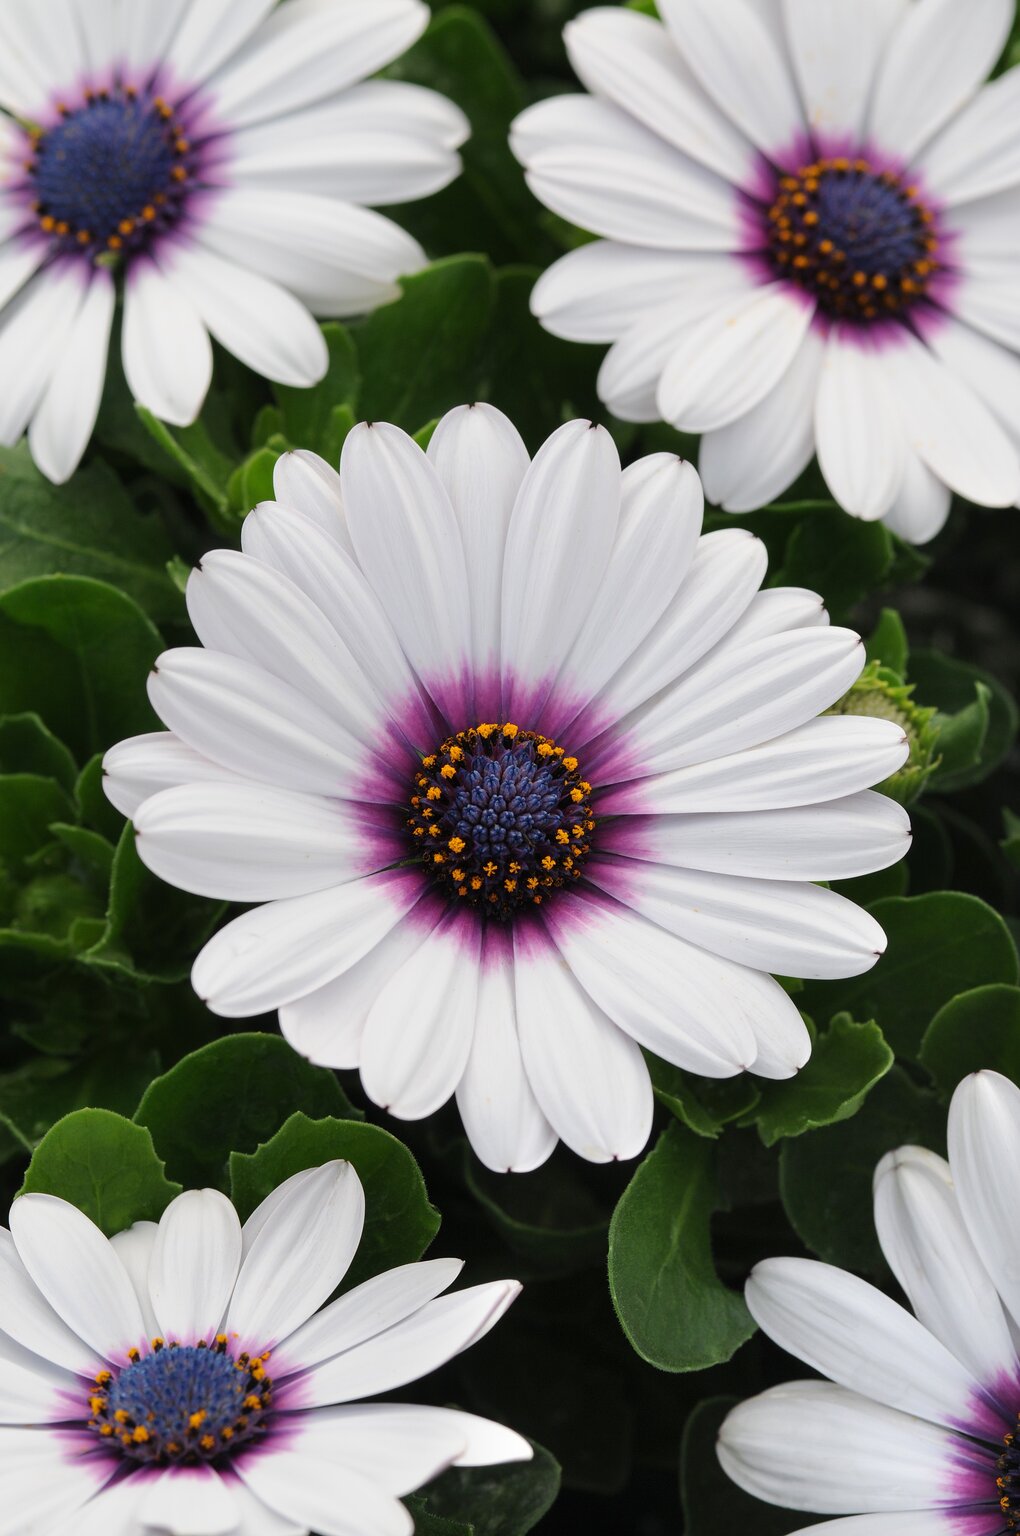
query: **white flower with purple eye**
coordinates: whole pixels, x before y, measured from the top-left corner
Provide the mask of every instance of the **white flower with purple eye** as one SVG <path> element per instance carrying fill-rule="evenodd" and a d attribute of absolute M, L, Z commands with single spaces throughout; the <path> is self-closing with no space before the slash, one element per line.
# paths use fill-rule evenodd
<path fill-rule="evenodd" d="M 809 1527 L 821 1536 L 999 1536 L 1020 1527 L 1020 1365 L 1016 1345 L 1020 1308 L 1020 1241 L 1010 1180 L 1004 1176 L 1020 1154 L 1020 1089 L 996 1072 L 983 1071 L 963 1080 L 953 1097 L 949 1115 L 949 1162 L 922 1148 L 907 1146 L 885 1156 L 874 1174 L 875 1221 L 884 1256 L 916 1315 L 857 1277 L 829 1265 L 797 1258 L 765 1260 L 753 1271 L 745 1294 L 752 1314 L 768 1336 L 828 1379 L 791 1382 L 765 1392 L 733 1409 L 720 1431 L 719 1454 L 724 1469 L 742 1488 L 774 1504 L 848 1519 Z"/>
<path fill-rule="evenodd" d="M 305 452 L 284 456 L 276 466 L 276 501 L 258 506 L 243 525 L 242 550 L 211 553 L 188 580 L 188 611 L 203 646 L 164 653 L 148 680 L 152 704 L 170 731 L 122 742 L 105 756 L 107 795 L 136 824 L 140 857 L 160 877 L 197 894 L 268 904 L 237 918 L 210 940 L 192 970 L 195 989 L 215 1013 L 235 1019 L 278 1008 L 285 1037 L 313 1062 L 360 1071 L 367 1095 L 402 1119 L 424 1118 L 455 1095 L 474 1150 L 494 1170 L 532 1170 L 561 1140 L 590 1160 L 637 1156 L 649 1134 L 654 1099 L 641 1046 L 696 1074 L 790 1077 L 808 1058 L 810 1041 L 796 1005 L 768 971 L 814 978 L 865 972 L 885 947 L 873 918 L 817 881 L 860 875 L 898 860 L 910 842 L 906 813 L 867 788 L 897 769 L 909 751 L 902 728 L 887 720 L 822 714 L 859 676 L 865 651 L 855 632 L 830 626 L 818 595 L 798 589 L 759 590 L 767 566 L 764 545 L 742 529 L 700 535 L 704 502 L 696 471 L 670 454 L 651 456 L 623 471 L 609 433 L 580 420 L 559 428 L 532 461 L 511 422 L 488 405 L 455 409 L 440 421 L 426 454 L 395 426 L 359 425 L 346 439 L 339 473 Z"/>
<path fill-rule="evenodd" d="M 524 111 L 512 128 L 512 144 L 534 193 L 554 212 L 605 238 L 562 257 L 537 283 L 532 308 L 548 330 L 572 340 L 612 343 L 599 376 L 599 394 L 616 416 L 637 422 L 661 419 L 702 437 L 699 464 L 708 497 L 728 511 L 750 511 L 783 493 L 816 454 L 831 493 L 847 511 L 923 543 L 943 527 L 953 491 L 981 505 L 1007 506 L 1020 497 L 1020 154 L 1020 70 L 983 85 L 1011 31 L 1014 0 L 659 0 L 663 23 L 623 7 L 586 11 L 564 31 L 571 64 L 592 96 L 559 96 Z"/>
<path fill-rule="evenodd" d="M 414 1521 L 399 1500 L 447 1468 L 528 1459 L 531 1446 L 512 1430 L 452 1409 L 356 1400 L 390 1391 L 434 1370 L 485 1335 L 519 1293 L 517 1282 L 500 1280 L 441 1296 L 461 1272 L 460 1260 L 439 1259 L 404 1265 L 369 1279 L 324 1306 L 349 1268 L 361 1239 L 365 1213 L 363 1188 L 351 1164 L 336 1162 L 294 1175 L 264 1200 L 242 1227 L 227 1197 L 213 1190 L 187 1191 L 169 1204 L 158 1225 L 143 1221 L 109 1240 L 79 1209 L 51 1195 L 22 1195 L 12 1205 L 9 1232 L 0 1227 L 0 1531 L 46 1536 L 308 1536 L 410 1536 Z"/>
<path fill-rule="evenodd" d="M 0 204 L 0 443 L 13 444 L 27 428 L 36 464 L 54 481 L 67 480 L 81 458 L 94 426 L 102 391 L 115 304 L 115 271 L 124 271 L 123 365 L 135 398 L 165 421 L 183 426 L 196 419 L 213 370 L 210 335 L 256 372 L 287 386 L 311 386 L 326 373 L 327 347 L 313 315 L 360 315 L 398 296 L 397 277 L 420 269 L 427 259 L 417 242 L 390 220 L 364 207 L 424 197 L 451 182 L 461 170 L 457 149 L 470 131 L 461 111 L 437 93 L 404 83 L 364 80 L 406 50 L 424 30 L 430 12 L 418 0 L 171 0 L 0 0 L 0 110 Z"/>

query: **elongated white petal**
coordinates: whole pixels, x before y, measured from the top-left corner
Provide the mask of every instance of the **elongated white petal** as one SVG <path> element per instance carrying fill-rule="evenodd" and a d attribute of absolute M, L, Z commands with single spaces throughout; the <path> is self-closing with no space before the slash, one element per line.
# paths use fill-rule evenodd
<path fill-rule="evenodd" d="M 719 1459 L 728 1476 L 750 1494 L 774 1504 L 826 1514 L 934 1509 L 952 1502 L 953 1455 L 962 1443 L 957 1437 L 828 1382 L 800 1381 L 777 1386 L 735 1407 L 724 1421 L 717 1446 Z"/>
<path fill-rule="evenodd" d="M 893 34 L 878 71 L 869 112 L 868 127 L 875 140 L 909 161 L 937 130 L 966 103 L 986 77 L 1005 44 L 1014 17 L 1010 0 L 975 0 L 964 13 L 949 0 L 920 0 L 909 8 Z"/>
<path fill-rule="evenodd" d="M 298 449 L 281 455 L 273 469 L 274 494 L 280 503 L 293 508 L 314 521 L 321 530 L 338 543 L 353 557 L 353 549 L 347 528 L 341 493 L 341 484 L 337 469 L 309 450 Z"/>
<path fill-rule="evenodd" d="M 0 1425 L 46 1425 L 65 1422 L 85 1400 L 88 1389 L 85 1383 L 70 1372 L 42 1359 L 0 1332 L 0 1368 L 3 1378 L 3 1393 L 0 1399 Z"/>
<path fill-rule="evenodd" d="M 236 773 L 198 754 L 169 732 L 154 732 L 126 739 L 108 750 L 103 759 L 103 788 L 107 797 L 119 811 L 130 819 L 145 801 L 162 790 L 183 784 L 208 783 L 237 784 L 240 778 Z"/>
<path fill-rule="evenodd" d="M 318 1410 L 299 1416 L 296 1441 L 301 1448 L 330 1456 L 341 1465 L 360 1469 L 387 1491 L 401 1495 L 412 1491 L 433 1476 L 441 1465 L 477 1466 L 532 1459 L 531 1445 L 510 1429 L 470 1414 L 444 1408 L 388 1403 L 345 1405 Z"/>
<path fill-rule="evenodd" d="M 1015 69 L 1011 69 L 981 89 L 973 100 L 926 149 L 920 159 L 926 185 L 937 198 L 951 206 L 970 202 L 1020 184 L 1020 78 Z"/>
<path fill-rule="evenodd" d="M 917 1317 L 980 1381 L 992 1385 L 1016 1367 L 1014 1346 L 994 1285 L 977 1254 L 961 1217 L 948 1164 L 935 1154 L 920 1147 L 904 1147 L 886 1154 L 876 1169 L 874 1183 L 875 1224 L 886 1260 L 905 1292 Z"/>
<path fill-rule="evenodd" d="M 25 1348 L 49 1362 L 86 1377 L 94 1375 L 97 1359 L 95 1349 L 80 1338 L 50 1304 L 31 1276 L 19 1254 L 11 1233 L 0 1227 L 0 1300 L 4 1321 L 3 1331 Z"/>
<path fill-rule="evenodd" d="M 582 988 L 548 937 L 517 927 L 514 934 L 516 1013 L 524 1068 L 542 1112 L 562 1140 L 574 1151 L 593 1163 L 637 1156 L 649 1138 L 654 1104 L 648 1070 L 635 1041 L 612 1021 Z"/>
<path fill-rule="evenodd" d="M 29 443 L 35 463 L 52 482 L 65 483 L 76 468 L 89 441 L 97 417 L 105 378 L 107 357 L 115 304 L 115 291 L 112 276 L 103 269 L 94 273 L 84 300 L 69 333 L 64 337 L 60 358 L 34 415 L 29 431 Z"/>
<path fill-rule="evenodd" d="M 474 914 L 455 910 L 446 916 L 382 987 L 369 1012 L 362 1039 L 360 1061 L 362 1083 L 369 1098 L 401 1119 L 420 1119 L 434 1112 L 451 1097 L 465 1069 L 474 1030 L 481 951 L 481 928 Z"/>
<path fill-rule="evenodd" d="M 780 1346 L 841 1385 L 891 1407 L 929 1421 L 954 1426 L 966 1422 L 979 1386 L 964 1366 L 906 1310 L 863 1280 L 833 1266 L 806 1259 L 767 1259 L 754 1267 L 744 1294 L 754 1319 Z"/>
<path fill-rule="evenodd" d="M 488 1167 L 498 1172 L 527 1172 L 543 1164 L 551 1154 L 558 1139 L 541 1110 L 525 1071 L 517 1026 L 512 947 L 491 923 L 484 933 L 474 1033 L 468 1060 L 456 1092 L 458 1109 L 474 1153 Z"/>
<path fill-rule="evenodd" d="M 494 1325 L 521 1291 L 516 1281 L 497 1281 L 469 1288 L 426 1303 L 403 1321 L 310 1369 L 301 1380 L 302 1404 L 310 1407 L 354 1400 L 394 1389 L 433 1370 L 480 1339 Z"/>
<path fill-rule="evenodd" d="M 716 954 L 756 970 L 801 977 L 825 979 L 857 975 L 872 968 L 886 948 L 886 938 L 879 924 L 865 911 L 834 891 L 802 882 L 745 878 L 634 860 L 599 858 L 585 868 L 590 879 L 669 931 Z"/>
<path fill-rule="evenodd" d="M 949 1159 L 961 1214 L 983 1264 L 1015 1321 L 1020 1319 L 1020 1236 L 1009 1214 L 1010 1204 L 1002 1170 L 1012 1166 L 1011 1160 L 1020 1149 L 1020 1089 L 996 1072 L 986 1070 L 970 1075 L 958 1086 L 950 1105 L 948 1125 Z"/>
<path fill-rule="evenodd" d="M 607 430 L 577 420 L 560 428 L 543 446 L 525 476 L 510 520 L 503 571 L 501 652 L 506 711 L 511 718 L 542 703 L 555 676 L 557 659 L 565 654 L 582 627 L 593 594 L 605 575 L 620 518 L 621 478 L 618 453 Z"/>
<path fill-rule="evenodd" d="M 107 1238 L 81 1211 L 67 1202 L 44 1193 L 19 1196 L 10 1209 L 10 1229 L 20 1258 L 35 1284 L 54 1310 L 80 1339 L 107 1359 L 123 1363 L 128 1349 L 144 1341 L 144 1323 L 132 1283 Z"/>
<path fill-rule="evenodd" d="M 952 499 L 951 489 L 928 468 L 911 446 L 905 447 L 903 476 L 897 496 L 883 517 L 886 526 L 909 542 L 920 545 L 929 541 L 941 530 L 948 518 Z"/>
<path fill-rule="evenodd" d="M 237 1474 L 259 1499 L 303 1530 L 313 1529 L 323 1536 L 411 1536 L 415 1526 L 410 1512 L 391 1494 L 385 1492 L 361 1473 L 334 1465 L 328 1458 L 285 1448 L 268 1457 L 239 1458 L 235 1463 Z"/>
<path fill-rule="evenodd" d="M 140 1221 L 110 1238 L 111 1244 L 129 1276 L 136 1292 L 144 1321 L 146 1335 L 150 1340 L 159 1334 L 160 1330 L 158 1321 L 153 1310 L 149 1284 L 149 1270 L 152 1253 L 158 1231 L 157 1223 L 150 1221 Z"/>
<path fill-rule="evenodd" d="M 335 1289 L 351 1264 L 362 1235 L 365 1210 L 364 1189 L 351 1163 L 334 1161 L 317 1169 L 273 1209 L 246 1253 L 227 1311 L 227 1327 L 256 1349 L 272 1346 L 298 1329 Z"/>
<path fill-rule="evenodd" d="M 1013 278 L 1011 248 L 1006 261 L 999 256 L 971 257 L 954 290 L 953 302 L 956 316 L 979 331 L 1015 351 L 1020 351 L 1020 299 Z M 1014 198 L 1014 224 L 1015 228 L 1015 202 Z"/>
<path fill-rule="evenodd" d="M 810 130 L 824 139 L 860 136 L 873 78 L 889 34 L 906 10 L 905 0 L 861 0 L 851 9 L 838 5 L 820 5 L 809 0 L 783 0 L 782 8 L 794 66 Z"/>
<path fill-rule="evenodd" d="M 231 1201 L 214 1189 L 184 1191 L 163 1213 L 151 1255 L 149 1285 L 152 1305 L 164 1336 L 186 1344 L 212 1340 L 218 1331 L 237 1275 L 241 1256 L 241 1228 Z"/>
<path fill-rule="evenodd" d="M 190 0 L 170 40 L 165 62 L 170 72 L 193 84 L 198 84 L 243 46 L 273 8 L 273 0 L 214 0 L 203 4 Z M 161 58 L 160 53 L 148 52 L 145 62 L 157 63 Z"/>
<path fill-rule="evenodd" d="M 0 1536 L 22 1536 L 28 1528 L 48 1532 L 64 1520 L 70 1520 L 108 1482 L 116 1469 L 115 1459 L 94 1455 L 94 1437 L 89 1433 L 64 1430 L 59 1439 L 37 1428 L 7 1427 L 0 1429 Z"/>
<path fill-rule="evenodd" d="M 168 278 L 156 260 L 141 259 L 131 262 L 125 281 L 122 352 L 125 375 L 133 396 L 161 419 L 182 427 L 194 421 L 204 401 L 212 376 L 212 349 L 208 333 L 195 306 L 180 286 Z"/>
<path fill-rule="evenodd" d="M 868 521 L 877 519 L 887 512 L 897 496 L 903 478 L 905 429 L 901 423 L 895 397 L 886 378 L 890 352 L 871 350 L 860 344 L 845 325 L 834 324 L 829 334 L 816 397 L 814 426 L 819 465 L 833 495 L 845 510 Z"/>
<path fill-rule="evenodd" d="M 681 301 L 695 283 L 710 284 L 716 279 L 720 265 L 718 257 L 642 248 L 607 239 L 584 244 L 553 263 L 539 278 L 531 294 L 531 309 L 546 330 L 565 339 L 587 342 L 613 342 L 650 311 L 669 301 Z"/>
<path fill-rule="evenodd" d="M 682 152 L 739 186 L 747 182 L 755 171 L 752 146 L 700 86 L 685 57 L 665 27 L 654 19 L 620 8 L 600 7 L 582 13 L 564 29 L 564 40 L 572 66 L 589 92 L 609 99 Z"/>
<path fill-rule="evenodd" d="M 829 617 L 822 598 L 817 593 L 805 588 L 780 587 L 762 590 L 756 593 L 742 615 L 715 648 L 714 654 L 719 655 L 725 647 L 742 645 L 753 640 L 795 629 L 822 627 L 829 625 Z"/>
<path fill-rule="evenodd" d="M 192 970 L 192 982 L 198 994 L 216 1014 L 226 1017 L 249 1017 L 289 1003 L 335 978 L 363 957 L 412 907 L 422 891 L 417 875 L 392 873 L 376 875 L 324 892 L 271 903 L 236 918 L 214 936 L 201 951 Z"/>
<path fill-rule="evenodd" d="M 177 1536 L 227 1536 L 237 1530 L 238 1512 L 227 1481 L 212 1466 L 200 1465 L 168 1468 L 147 1484 L 137 1509 L 137 1517 L 143 1528 L 167 1529 Z"/>
<path fill-rule="evenodd" d="M 24 432 L 59 362 L 61 340 L 72 328 L 85 297 L 88 286 L 77 263 L 64 263 L 43 269 L 30 279 L 0 313 L 0 375 L 6 383 L 0 394 L 0 445 L 13 446 Z"/>

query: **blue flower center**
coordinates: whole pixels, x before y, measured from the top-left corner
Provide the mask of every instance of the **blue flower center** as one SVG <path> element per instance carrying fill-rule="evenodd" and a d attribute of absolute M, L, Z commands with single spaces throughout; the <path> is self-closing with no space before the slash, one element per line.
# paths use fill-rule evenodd
<path fill-rule="evenodd" d="M 101 1371 L 89 1396 L 89 1428 L 129 1459 L 147 1464 L 172 1465 L 218 1461 L 265 1433 L 273 1386 L 264 1366 L 268 1356 L 231 1355 L 221 1335 L 210 1345 L 183 1346 L 155 1339 L 151 1353 L 136 1358 L 119 1372 Z"/>
<path fill-rule="evenodd" d="M 64 250 L 77 249 L 93 256 L 106 252 L 134 252 L 146 248 L 156 235 L 172 227 L 181 215 L 195 166 L 194 151 L 164 99 L 121 88 L 87 95 L 84 104 L 76 110 L 62 109 L 61 120 L 49 130 L 34 134 L 28 167 L 34 208 L 41 228 Z"/>
<path fill-rule="evenodd" d="M 508 724 L 483 723 L 448 739 L 436 752 L 423 758 L 411 799 L 408 825 L 415 851 L 442 893 L 476 908 L 484 917 L 506 922 L 525 905 L 540 905 L 555 890 L 579 878 L 596 824 L 590 803 L 591 785 L 582 779 L 577 759 L 546 737 Z"/>
<path fill-rule="evenodd" d="M 997 1475 L 996 1484 L 999 1505 L 1005 1526 L 1009 1531 L 1016 1530 L 1020 1525 L 1020 1421 L 1017 1430 L 1009 1432 L 1004 1438 L 1004 1450 L 997 1460 Z"/>
<path fill-rule="evenodd" d="M 893 171 L 874 171 L 866 159 L 821 159 L 794 174 L 779 176 L 767 223 L 768 254 L 775 271 L 815 296 L 823 314 L 866 323 L 900 314 L 925 294 L 938 267 L 934 216 L 919 197 L 917 188 L 905 184 Z"/>

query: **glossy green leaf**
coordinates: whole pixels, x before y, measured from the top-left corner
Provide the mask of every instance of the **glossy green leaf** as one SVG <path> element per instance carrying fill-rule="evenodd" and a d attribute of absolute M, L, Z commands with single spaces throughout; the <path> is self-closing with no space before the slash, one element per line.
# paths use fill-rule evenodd
<path fill-rule="evenodd" d="M 866 642 L 868 660 L 876 662 L 897 674 L 902 681 L 906 678 L 909 658 L 909 646 L 906 631 L 899 613 L 895 609 L 884 608 L 872 633 Z"/>
<path fill-rule="evenodd" d="M 524 1536 L 533 1529 L 552 1506 L 560 1487 L 560 1466 L 548 1451 L 533 1442 L 534 1456 L 531 1461 L 476 1468 L 452 1468 L 424 1489 L 409 1503 L 416 1520 L 416 1529 L 431 1536 L 452 1536 L 452 1531 L 466 1531 L 471 1536 Z M 443 1521 L 442 1532 L 430 1522 Z"/>
<path fill-rule="evenodd" d="M 322 381 L 309 390 L 277 385 L 274 389 L 280 408 L 280 430 L 293 447 L 309 449 L 333 459 L 332 453 L 324 454 L 324 448 L 332 448 L 333 414 L 336 409 L 345 406 L 356 413 L 361 384 L 358 354 L 350 333 L 343 325 L 333 322 L 322 326 L 329 353 L 329 368 Z"/>
<path fill-rule="evenodd" d="M 1002 762 L 1016 738 L 1018 725 L 1017 706 L 1003 685 L 992 675 L 958 659 L 933 651 L 913 652 L 910 669 L 911 679 L 916 685 L 916 696 L 921 703 L 937 707 L 940 713 L 935 720 L 948 731 L 948 719 L 975 706 L 978 684 L 986 691 L 987 725 L 980 747 L 977 761 L 954 762 L 950 755 L 933 776 L 932 786 L 943 792 L 950 792 L 985 780 Z M 974 722 L 971 717 L 968 728 L 972 731 Z"/>
<path fill-rule="evenodd" d="M 88 1108 L 73 1112 L 55 1124 L 35 1150 L 20 1193 L 45 1193 L 58 1196 L 76 1205 L 109 1236 L 141 1220 L 157 1221 L 169 1202 L 180 1192 L 181 1186 L 168 1180 L 147 1130 L 108 1110 Z"/>
<path fill-rule="evenodd" d="M 0 774 L 24 773 L 37 775 L 56 780 L 66 791 L 73 791 L 77 776 L 77 768 L 73 757 L 62 741 L 52 733 L 36 713 L 28 712 L 6 716 L 0 722 Z"/>
<path fill-rule="evenodd" d="M 639 1356 L 661 1369 L 676 1372 L 703 1369 L 728 1359 L 755 1329 L 742 1297 L 721 1283 L 713 1263 L 710 1230 L 711 1217 L 718 1201 L 712 1150 L 710 1144 L 674 1122 L 638 1168 L 615 1210 L 609 1234 L 609 1272 L 611 1295 L 624 1331 Z"/>
<path fill-rule="evenodd" d="M 684 1125 L 697 1135 L 711 1139 L 717 1139 L 727 1124 L 753 1112 L 760 1099 L 760 1082 L 747 1072 L 730 1079 L 713 1080 L 686 1073 L 650 1054 L 647 1059 L 656 1098 Z"/>
<path fill-rule="evenodd" d="M 479 1212 L 515 1257 L 515 1272 L 519 1278 L 534 1275 L 567 1274 L 603 1260 L 610 1214 L 589 1187 L 578 1159 L 562 1150 L 540 1168 L 529 1174 L 508 1176 L 490 1172 L 474 1157 L 465 1141 L 461 1150 L 464 1185 L 479 1207 Z"/>
<path fill-rule="evenodd" d="M 763 1084 L 760 1105 L 749 1119 L 755 1119 L 763 1143 L 768 1147 L 785 1138 L 799 1136 L 808 1131 L 847 1119 L 857 1112 L 869 1092 L 891 1068 L 895 1057 L 878 1026 L 874 1022 L 857 1023 L 849 1014 L 840 1013 L 816 1040 L 808 1063 L 791 1079 Z"/>
<path fill-rule="evenodd" d="M 387 1132 L 368 1123 L 331 1117 L 316 1120 L 301 1112 L 292 1115 L 277 1133 L 251 1155 L 235 1151 L 230 1158 L 231 1196 L 243 1220 L 278 1185 L 295 1173 L 338 1158 L 349 1161 L 357 1172 L 367 1196 L 364 1235 L 353 1263 L 343 1283 L 345 1290 L 382 1271 L 420 1258 L 439 1230 L 440 1216 L 429 1201 L 421 1171 L 408 1149 Z"/>
<path fill-rule="evenodd" d="M 997 1070 L 1020 1084 L 1020 987 L 992 984 L 973 988 L 956 996 L 935 1015 L 922 1041 L 919 1057 L 944 1095 L 950 1095 L 961 1079 L 972 1072 L 987 1068 Z"/>
<path fill-rule="evenodd" d="M 891 567 L 893 554 L 890 535 L 882 523 L 861 521 L 837 510 L 812 512 L 799 523 L 790 536 L 782 570 L 770 579 L 769 585 L 802 586 L 821 593 L 837 621 L 866 593 L 880 585 Z"/>
<path fill-rule="evenodd" d="M 73 805 L 67 793 L 54 779 L 21 773 L 0 776 L 0 860 L 15 869 L 45 845 L 53 842 L 50 824 L 73 814 Z"/>

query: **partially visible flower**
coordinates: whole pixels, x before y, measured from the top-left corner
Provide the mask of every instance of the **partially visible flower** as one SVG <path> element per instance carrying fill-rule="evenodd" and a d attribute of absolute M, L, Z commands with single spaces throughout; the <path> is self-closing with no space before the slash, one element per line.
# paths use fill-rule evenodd
<path fill-rule="evenodd" d="M 927 781 L 938 766 L 937 746 L 939 731 L 935 724 L 936 708 L 922 706 L 915 702 L 913 685 L 905 684 L 877 662 L 869 664 L 848 691 L 827 713 L 864 716 L 890 720 L 902 728 L 909 744 L 909 754 L 904 764 L 875 788 L 904 805 L 909 805 L 921 794 Z"/>
<path fill-rule="evenodd" d="M 664 420 L 702 437 L 699 465 L 709 499 L 732 512 L 768 503 L 798 477 L 815 453 L 833 496 L 850 514 L 879 519 L 916 544 L 930 540 L 945 523 L 953 491 L 981 505 L 1007 506 L 1020 496 L 1020 330 L 1016 298 L 1020 277 L 1020 70 L 983 85 L 1014 24 L 1014 0 L 660 0 L 662 23 L 623 7 L 599 7 L 570 22 L 564 35 L 571 62 L 591 96 L 554 97 L 526 110 L 513 125 L 512 143 L 534 193 L 555 213 L 606 238 L 565 255 L 537 283 L 532 308 L 549 331 L 569 339 L 613 343 L 598 378 L 601 398 L 623 420 Z"/>
<path fill-rule="evenodd" d="M 519 1293 L 517 1282 L 499 1281 L 440 1296 L 461 1272 L 458 1260 L 425 1260 L 376 1275 L 324 1306 L 351 1264 L 362 1234 L 365 1210 L 363 1187 L 350 1164 L 336 1161 L 295 1175 L 268 1196 L 242 1227 L 231 1203 L 215 1190 L 186 1191 L 169 1205 L 158 1224 L 143 1221 L 108 1240 L 78 1208 L 50 1195 L 28 1194 L 14 1200 L 10 1231 L 0 1228 L 0 1530 L 49 1536 L 308 1536 L 410 1536 L 414 1521 L 399 1500 L 446 1468 L 528 1459 L 532 1448 L 512 1431 L 461 1411 L 358 1400 L 400 1387 L 435 1369 L 483 1336 Z"/>
<path fill-rule="evenodd" d="M 808 1057 L 811 1041 L 794 1002 L 768 972 L 819 978 L 858 974 L 873 965 L 886 944 L 876 920 L 819 882 L 894 864 L 910 844 L 907 815 L 866 788 L 900 767 L 908 752 L 903 730 L 890 720 L 819 717 L 860 675 L 865 649 L 854 631 L 830 626 L 819 596 L 799 589 L 759 590 L 768 563 L 762 542 L 736 527 L 700 537 L 704 497 L 692 466 L 664 453 L 622 469 L 609 433 L 582 420 L 563 425 L 531 461 L 513 425 L 490 406 L 453 410 L 438 425 L 427 452 L 388 424 L 359 425 L 346 439 L 339 474 L 310 454 L 285 455 L 276 467 L 278 501 L 259 505 L 243 525 L 243 552 L 212 552 L 188 580 L 188 610 L 202 645 L 161 655 L 149 680 L 150 699 L 171 731 L 118 744 L 105 757 L 107 795 L 135 821 L 141 859 L 166 881 L 203 895 L 268 904 L 235 919 L 212 938 L 194 964 L 193 985 L 215 1013 L 238 1018 L 278 1008 L 287 1040 L 319 1064 L 359 1068 L 368 1096 L 403 1119 L 424 1118 L 455 1094 L 472 1146 L 492 1169 L 526 1171 L 545 1161 L 559 1138 L 589 1160 L 637 1156 L 649 1136 L 654 1098 L 641 1047 L 706 1076 L 792 1076 Z"/>
<path fill-rule="evenodd" d="M 754 1269 L 745 1292 L 751 1312 L 766 1334 L 828 1380 L 794 1381 L 767 1391 L 732 1410 L 721 1428 L 718 1450 L 723 1469 L 749 1493 L 788 1508 L 851 1518 L 809 1527 L 818 1536 L 995 1536 L 1020 1528 L 1020 1364 L 1016 1343 L 1020 1321 L 1020 1239 L 1010 1175 L 1020 1156 L 1020 1089 L 996 1072 L 982 1071 L 964 1080 L 953 1095 L 949 1116 L 949 1162 L 922 1148 L 905 1146 L 881 1159 L 874 1180 L 875 1221 L 882 1250 L 915 1315 L 863 1280 L 830 1265 L 794 1258 L 766 1260 Z"/>
<path fill-rule="evenodd" d="M 123 365 L 134 397 L 165 421 L 184 426 L 198 416 L 213 370 L 210 335 L 255 371 L 285 385 L 310 386 L 327 371 L 327 348 L 313 315 L 360 315 L 397 296 L 397 278 L 425 265 L 422 247 L 394 223 L 367 208 L 426 196 L 454 179 L 468 126 L 460 110 L 437 93 L 399 82 L 363 81 L 417 40 L 430 12 L 416 0 L 178 0 L 0 0 L 0 442 L 11 445 L 25 430 L 38 467 L 56 482 L 72 474 L 93 431 L 103 387 L 119 271 L 124 274 Z"/>

